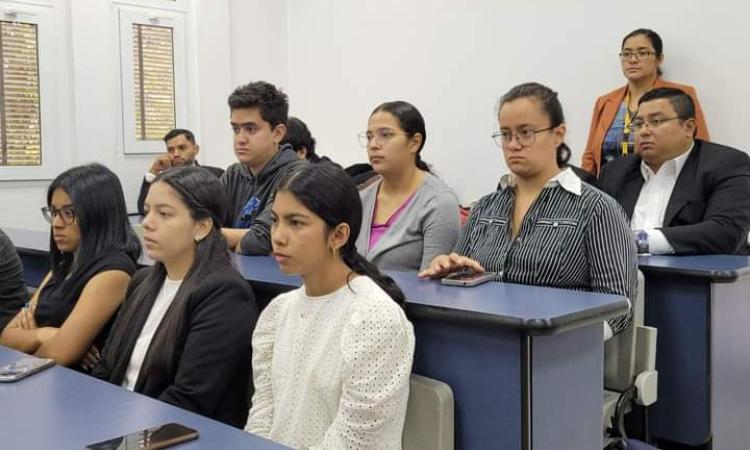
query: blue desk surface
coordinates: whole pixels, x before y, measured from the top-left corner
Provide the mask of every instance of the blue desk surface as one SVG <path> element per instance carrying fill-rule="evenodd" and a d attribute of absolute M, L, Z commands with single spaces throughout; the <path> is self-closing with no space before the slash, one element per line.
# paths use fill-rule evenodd
<path fill-rule="evenodd" d="M 198 430 L 200 439 L 175 447 L 181 450 L 198 449 L 237 449 L 280 450 L 286 447 L 201 416 L 84 375 L 62 367 L 55 367 L 15 383 L 0 383 L 0 447 L 10 449 L 42 450 L 53 449 L 83 449 L 86 445 L 169 422 L 177 422 Z M 0 346 L 0 365 L 8 364 L 25 355 Z"/>
<path fill-rule="evenodd" d="M 713 281 L 733 281 L 750 274 L 750 256 L 730 255 L 711 255 L 677 256 L 653 255 L 639 257 L 639 267 L 646 274 L 670 274 L 692 276 L 711 279 Z"/>
<path fill-rule="evenodd" d="M 548 334 L 604 320 L 626 312 L 627 300 L 620 296 L 506 283 L 488 283 L 472 288 L 445 286 L 438 281 L 418 279 L 414 272 L 396 272 L 388 271 L 388 275 L 392 276 L 404 292 L 407 299 L 407 310 L 416 314 L 442 315 L 445 319 L 483 322 L 527 330 L 529 334 Z M 238 270 L 248 281 L 287 287 L 299 287 L 301 283 L 300 277 L 283 274 L 274 260 L 266 256 L 245 256 L 233 254 L 232 258 Z M 15 229 L 5 229 L 17 248 L 35 251 L 46 250 L 48 246 L 48 236 L 46 232 Z M 153 264 L 145 254 L 141 261 L 144 265 Z"/>
<path fill-rule="evenodd" d="M 446 286 L 435 280 L 419 280 L 414 272 L 387 272 L 401 288 L 407 299 L 406 306 L 409 313 L 418 314 L 442 315 L 446 320 L 465 320 L 490 323 L 508 327 L 525 329 L 530 334 L 548 334 L 601 321 L 625 312 L 627 307 L 626 299 L 620 296 L 506 283 L 488 283 L 470 288 Z M 302 284 L 300 278 L 283 274 L 271 257 L 234 255 L 233 259 L 239 271 L 248 281 L 298 287 Z"/>

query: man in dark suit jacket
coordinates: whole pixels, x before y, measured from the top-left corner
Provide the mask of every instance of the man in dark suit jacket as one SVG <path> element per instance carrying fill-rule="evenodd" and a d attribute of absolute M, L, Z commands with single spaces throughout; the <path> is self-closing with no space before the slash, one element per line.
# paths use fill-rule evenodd
<path fill-rule="evenodd" d="M 695 139 L 695 109 L 691 98 L 681 90 L 672 88 L 657 88 L 644 95 L 639 102 L 639 107 L 632 124 L 635 137 L 636 153 L 610 162 L 603 166 L 600 178 L 601 188 L 620 202 L 631 220 L 640 252 L 675 254 L 747 254 L 750 225 L 750 157 L 745 153 L 729 147 Z"/>
<path fill-rule="evenodd" d="M 195 159 L 200 149 L 199 145 L 196 142 L 194 134 L 190 130 L 184 129 L 173 129 L 165 135 L 163 139 L 167 148 L 167 153 L 159 156 L 154 160 L 143 180 L 137 202 L 138 211 L 141 215 L 145 215 L 144 208 L 144 203 L 151 183 L 158 174 L 172 167 L 187 166 L 192 165 L 199 166 L 198 162 Z M 220 168 L 207 166 L 200 166 L 208 170 L 218 178 L 225 172 Z"/>

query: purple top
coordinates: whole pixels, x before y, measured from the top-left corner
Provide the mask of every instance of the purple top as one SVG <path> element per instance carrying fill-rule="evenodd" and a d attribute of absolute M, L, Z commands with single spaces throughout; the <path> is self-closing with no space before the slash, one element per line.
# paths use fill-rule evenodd
<path fill-rule="evenodd" d="M 387 231 L 392 224 L 400 217 L 407 205 L 413 198 L 416 192 L 416 191 L 410 195 L 383 224 L 375 224 L 375 217 L 377 209 L 377 201 L 373 213 L 373 220 L 371 226 L 369 245 L 369 249 L 372 249 L 373 247 L 378 241 Z"/>

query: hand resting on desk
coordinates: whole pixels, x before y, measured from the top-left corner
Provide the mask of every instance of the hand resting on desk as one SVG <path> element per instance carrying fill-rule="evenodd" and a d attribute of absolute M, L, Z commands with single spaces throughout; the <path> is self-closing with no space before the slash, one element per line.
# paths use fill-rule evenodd
<path fill-rule="evenodd" d="M 476 261 L 470 258 L 453 253 L 446 255 L 441 255 L 434 258 L 429 267 L 418 274 L 418 278 L 442 278 L 454 272 L 461 270 L 477 273 L 484 273 L 485 269 Z"/>

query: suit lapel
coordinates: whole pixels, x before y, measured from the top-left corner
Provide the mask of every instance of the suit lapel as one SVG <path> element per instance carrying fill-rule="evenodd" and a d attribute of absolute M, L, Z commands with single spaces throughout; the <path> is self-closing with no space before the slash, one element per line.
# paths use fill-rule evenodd
<path fill-rule="evenodd" d="M 665 211 L 663 226 L 671 226 L 671 223 L 677 214 L 684 206 L 691 197 L 692 189 L 696 181 L 696 175 L 700 153 L 700 143 L 696 141 L 694 147 L 684 165 L 677 179 Z"/>
<path fill-rule="evenodd" d="M 635 156 L 627 169 L 623 182 L 623 186 L 619 200 L 625 211 L 629 219 L 632 219 L 633 212 L 641 190 L 644 183 L 643 177 L 640 171 L 641 159 Z"/>

